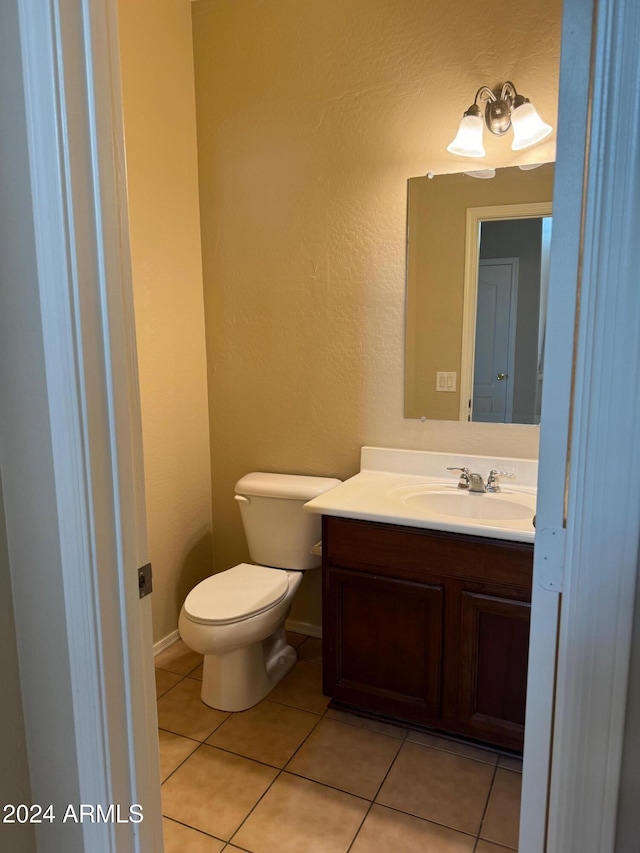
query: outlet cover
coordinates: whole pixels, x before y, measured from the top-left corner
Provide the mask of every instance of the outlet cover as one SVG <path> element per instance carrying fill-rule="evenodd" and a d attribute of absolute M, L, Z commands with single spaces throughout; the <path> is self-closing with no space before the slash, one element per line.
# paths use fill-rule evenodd
<path fill-rule="evenodd" d="M 457 388 L 457 372 L 436 372 L 436 391 L 441 392 L 456 392 Z"/>

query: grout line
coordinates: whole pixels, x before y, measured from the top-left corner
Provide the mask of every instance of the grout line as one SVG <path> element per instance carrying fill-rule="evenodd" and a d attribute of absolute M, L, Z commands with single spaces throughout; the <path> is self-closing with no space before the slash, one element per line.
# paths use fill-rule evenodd
<path fill-rule="evenodd" d="M 359 825 L 345 853 L 349 853 L 352 848 L 370 813 L 374 804 L 374 801 L 371 801 L 368 808 Z"/>
<path fill-rule="evenodd" d="M 285 763 L 281 769 L 285 770 L 296 755 L 312 734 L 320 724 L 324 718 L 324 714 L 321 714 L 318 719 L 314 725 L 296 748 L 289 758 Z"/>
<path fill-rule="evenodd" d="M 324 711 L 322 715 L 318 715 L 318 719 L 311 730 L 307 734 L 285 764 L 283 768 L 273 768 L 278 770 L 278 772 L 270 784 L 265 790 L 261 796 L 252 807 L 232 834 L 229 843 L 231 843 L 234 838 L 270 790 L 278 779 L 282 776 L 284 769 L 312 733 L 320 723 L 324 715 Z"/>
<path fill-rule="evenodd" d="M 179 675 L 178 673 L 170 673 L 170 674 L 179 676 L 179 680 L 166 689 L 160 694 L 156 694 L 156 700 L 158 700 L 183 681 L 187 676 L 183 675 Z M 169 672 L 171 671 L 165 670 L 161 670 L 164 672 Z M 155 669 L 160 669 L 159 667 Z"/>
<path fill-rule="evenodd" d="M 482 831 L 493 789 L 495 783 L 496 775 L 497 777 L 498 764 L 496 763 L 494 770 L 485 805 L 481 819 L 480 824 L 476 838 L 476 848 L 480 840 Z"/>
<path fill-rule="evenodd" d="M 406 729 L 403 738 L 395 738 L 394 736 L 390 736 L 399 741 L 399 745 L 397 751 L 376 791 L 364 816 L 346 852 L 349 853 L 355 843 L 357 838 L 372 810 L 374 804 L 376 804 L 376 799 L 380 792 L 384 784 L 402 749 L 403 745 L 407 742 L 407 738 L 409 733 L 409 729 Z"/>
<path fill-rule="evenodd" d="M 228 843 L 233 843 L 234 838 L 244 825 L 271 789 L 275 783 L 281 776 L 283 771 L 279 770 L 272 781 L 247 813 L 231 835 Z"/>
<path fill-rule="evenodd" d="M 419 821 L 446 829 L 464 836 L 476 842 L 480 840 L 474 834 L 458 828 L 449 824 L 442 823 L 420 815 L 413 812 L 403 811 L 402 809 L 380 802 L 372 801 L 371 806 L 376 805 L 381 808 L 396 812 L 399 814 L 414 818 Z M 512 848 L 503 848 L 510 853 Z"/>
<path fill-rule="evenodd" d="M 161 780 L 161 787 L 175 774 L 177 770 L 185 764 L 205 743 L 200 742 L 198 746 L 183 759 L 169 774 L 166 778 Z"/>
<path fill-rule="evenodd" d="M 195 743 L 200 744 L 204 743 L 204 741 L 201 741 L 196 738 L 176 732 L 175 732 L 170 729 L 165 728 L 161 726 L 158 726 L 158 731 L 162 731 L 166 733 L 178 736 L 191 741 Z"/>
<path fill-rule="evenodd" d="M 201 834 L 207 837 L 211 838 L 224 844 L 229 844 L 224 839 L 207 832 L 177 819 L 172 817 L 167 816 L 163 814 L 161 818 L 185 827 Z"/>
<path fill-rule="evenodd" d="M 323 782 L 308 776 L 306 776 L 291 770 L 287 770 L 283 768 L 281 772 L 302 780 L 307 781 L 320 786 L 346 795 L 363 801 L 371 804 L 374 802 L 370 798 L 361 794 L 357 794 L 326 782 Z"/>

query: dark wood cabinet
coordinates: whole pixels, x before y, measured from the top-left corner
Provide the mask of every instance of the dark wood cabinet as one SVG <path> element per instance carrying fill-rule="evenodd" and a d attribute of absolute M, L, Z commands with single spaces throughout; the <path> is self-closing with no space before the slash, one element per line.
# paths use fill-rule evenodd
<path fill-rule="evenodd" d="M 385 524 L 324 516 L 323 521 L 323 629 L 324 693 L 332 697 L 333 704 L 424 726 L 519 751 L 523 742 L 533 545 Z"/>

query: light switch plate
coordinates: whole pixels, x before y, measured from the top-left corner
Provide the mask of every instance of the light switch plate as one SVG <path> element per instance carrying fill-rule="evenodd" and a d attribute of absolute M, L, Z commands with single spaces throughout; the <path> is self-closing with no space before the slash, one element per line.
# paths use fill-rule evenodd
<path fill-rule="evenodd" d="M 457 388 L 457 372 L 436 372 L 436 391 L 441 392 L 456 392 Z"/>

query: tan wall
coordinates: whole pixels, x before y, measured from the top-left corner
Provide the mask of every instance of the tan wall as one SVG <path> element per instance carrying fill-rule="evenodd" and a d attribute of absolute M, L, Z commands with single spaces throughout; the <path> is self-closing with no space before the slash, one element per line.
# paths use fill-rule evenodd
<path fill-rule="evenodd" d="M 188 590 L 211 572 L 211 493 L 202 278 L 200 248 L 191 21 L 189 0 L 120 0 L 119 29 L 126 146 L 131 244 L 141 394 L 149 548 L 154 570 L 153 617 L 155 642 L 176 630 L 179 609 Z"/>
<path fill-rule="evenodd" d="M 317 0 L 262 3 L 252 0 L 200 0 L 193 5 L 198 140 L 210 408 L 216 566 L 219 570 L 247 556 L 233 495 L 234 480 L 251 469 L 348 476 L 357 471 L 360 447 L 367 444 L 535 457 L 539 432 L 532 428 L 403 419 L 403 372 L 406 186 L 408 176 L 461 170 L 468 165 L 445 151 L 478 87 L 511 79 L 552 125 L 556 122 L 561 0 L 532 5 L 526 0 L 457 3 L 454 17 L 450 0 Z M 506 140 L 487 140 L 488 166 L 552 159 L 553 138 L 517 159 Z M 319 621 L 318 579 L 306 578 L 292 618 Z"/>

